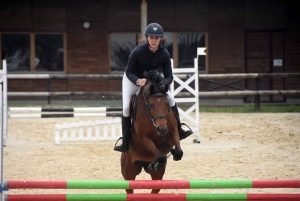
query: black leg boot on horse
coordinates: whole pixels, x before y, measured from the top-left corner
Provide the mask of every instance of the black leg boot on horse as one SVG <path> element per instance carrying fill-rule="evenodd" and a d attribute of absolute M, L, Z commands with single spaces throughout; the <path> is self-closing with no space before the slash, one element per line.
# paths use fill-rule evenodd
<path fill-rule="evenodd" d="M 131 121 L 131 117 L 124 117 L 122 114 L 122 135 L 123 135 L 122 139 L 122 143 L 120 146 L 116 146 L 116 144 L 114 148 L 115 151 L 124 152 L 128 152 L 129 148 L 130 135 Z"/>
<path fill-rule="evenodd" d="M 173 107 L 171 107 L 173 111 L 175 114 L 178 124 L 178 128 L 180 136 L 180 140 L 182 140 L 186 138 L 192 134 L 193 134 L 193 132 L 185 123 L 181 123 L 178 110 L 176 103 Z M 185 125 L 190 129 L 188 130 L 186 130 L 186 131 L 182 129 L 182 127 L 180 126 Z"/>

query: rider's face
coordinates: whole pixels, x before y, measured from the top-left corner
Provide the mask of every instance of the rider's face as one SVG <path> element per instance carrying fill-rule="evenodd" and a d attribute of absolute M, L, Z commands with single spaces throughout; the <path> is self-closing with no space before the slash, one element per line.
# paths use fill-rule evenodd
<path fill-rule="evenodd" d="M 160 41 L 162 37 L 160 36 L 148 36 L 148 41 L 151 47 L 155 48 L 158 47 Z"/>

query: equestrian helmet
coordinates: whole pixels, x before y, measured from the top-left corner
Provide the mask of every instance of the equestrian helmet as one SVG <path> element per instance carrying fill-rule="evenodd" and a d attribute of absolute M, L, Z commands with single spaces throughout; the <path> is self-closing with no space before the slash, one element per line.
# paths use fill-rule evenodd
<path fill-rule="evenodd" d="M 148 36 L 161 36 L 162 38 L 163 34 L 163 28 L 157 23 L 153 23 L 149 24 L 146 28 L 145 33 L 146 38 Z"/>

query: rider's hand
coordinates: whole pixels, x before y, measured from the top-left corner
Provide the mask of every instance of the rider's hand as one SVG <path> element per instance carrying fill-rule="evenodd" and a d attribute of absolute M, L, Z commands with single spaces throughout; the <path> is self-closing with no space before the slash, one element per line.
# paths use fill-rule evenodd
<path fill-rule="evenodd" d="M 147 81 L 147 79 L 143 78 L 142 79 L 138 79 L 138 81 L 137 81 L 139 86 L 143 87 L 146 83 Z"/>

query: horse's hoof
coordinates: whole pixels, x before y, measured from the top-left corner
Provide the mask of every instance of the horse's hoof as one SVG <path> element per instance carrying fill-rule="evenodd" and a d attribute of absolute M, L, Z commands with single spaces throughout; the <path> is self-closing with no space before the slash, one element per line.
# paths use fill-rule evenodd
<path fill-rule="evenodd" d="M 181 160 L 182 156 L 183 156 L 183 152 L 181 151 L 173 154 L 173 160 L 175 161 L 177 161 Z"/>
<path fill-rule="evenodd" d="M 148 166 L 149 171 L 150 170 L 154 170 L 154 163 L 150 163 Z"/>
<path fill-rule="evenodd" d="M 182 151 L 178 151 L 178 153 L 175 149 L 171 149 L 170 151 L 173 156 L 173 160 L 176 161 L 182 160 L 181 159 L 183 155 L 183 152 Z"/>
<path fill-rule="evenodd" d="M 154 170 L 157 171 L 161 169 L 164 165 L 165 164 L 157 163 L 154 165 Z"/>
<path fill-rule="evenodd" d="M 164 164 L 161 164 L 157 162 L 153 162 L 148 165 L 148 169 L 153 171 L 157 171 L 162 168 Z"/>

